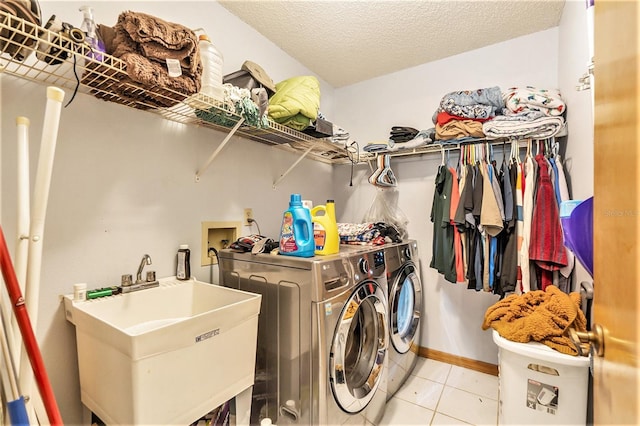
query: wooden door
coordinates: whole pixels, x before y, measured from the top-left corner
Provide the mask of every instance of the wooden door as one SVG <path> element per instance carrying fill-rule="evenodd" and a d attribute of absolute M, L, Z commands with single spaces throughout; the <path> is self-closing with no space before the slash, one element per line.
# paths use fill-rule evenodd
<path fill-rule="evenodd" d="M 595 120 L 594 227 L 594 322 L 604 328 L 604 356 L 594 358 L 594 424 L 635 425 L 640 424 L 638 401 L 640 395 L 640 383 L 638 371 L 638 352 L 640 276 L 640 137 L 639 117 L 640 107 L 638 49 L 640 45 L 637 28 L 640 5 L 635 1 L 595 0 Z"/>

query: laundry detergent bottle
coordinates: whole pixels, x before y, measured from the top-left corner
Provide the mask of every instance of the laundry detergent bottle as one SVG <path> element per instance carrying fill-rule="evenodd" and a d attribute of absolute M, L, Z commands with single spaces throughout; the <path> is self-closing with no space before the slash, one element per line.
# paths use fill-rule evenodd
<path fill-rule="evenodd" d="M 340 241 L 337 223 L 335 213 L 335 204 L 333 200 L 327 200 L 326 205 L 320 205 L 312 208 L 311 213 L 314 231 L 315 255 L 329 255 L 338 253 Z"/>
<path fill-rule="evenodd" d="M 313 227 L 310 213 L 308 209 L 302 206 L 301 194 L 292 194 L 290 198 L 289 209 L 284 212 L 279 242 L 279 251 L 281 255 L 285 255 L 303 257 L 314 257 L 315 247 L 313 233 Z"/>

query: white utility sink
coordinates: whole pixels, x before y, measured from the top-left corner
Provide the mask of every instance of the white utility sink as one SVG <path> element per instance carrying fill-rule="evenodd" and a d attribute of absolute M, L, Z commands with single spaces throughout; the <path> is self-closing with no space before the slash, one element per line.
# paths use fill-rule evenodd
<path fill-rule="evenodd" d="M 192 280 L 183 282 L 171 278 L 160 280 L 160 286 L 129 293 L 84 301 L 73 301 L 73 295 L 64 296 L 66 319 L 76 326 L 77 345 L 82 402 L 107 424 L 130 425 L 168 424 L 183 425 L 190 424 L 220 404 L 251 388 L 254 378 L 258 318 L 261 300 L 260 295 Z"/>

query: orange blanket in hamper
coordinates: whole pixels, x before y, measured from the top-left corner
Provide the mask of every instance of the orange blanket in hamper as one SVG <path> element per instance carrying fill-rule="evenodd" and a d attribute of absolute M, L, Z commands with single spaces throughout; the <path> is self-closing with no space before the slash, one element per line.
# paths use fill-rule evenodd
<path fill-rule="evenodd" d="M 551 285 L 544 290 L 531 291 L 521 295 L 511 295 L 496 303 L 487 309 L 482 327 L 483 331 L 492 326 L 502 337 L 512 341 L 523 343 L 534 341 L 542 343 L 562 353 L 572 355 L 578 355 L 577 351 L 568 336 L 568 328 L 573 327 L 578 331 L 586 331 L 586 319 L 580 308 L 580 294 L 576 292 L 568 294 L 564 293 L 555 286 Z"/>

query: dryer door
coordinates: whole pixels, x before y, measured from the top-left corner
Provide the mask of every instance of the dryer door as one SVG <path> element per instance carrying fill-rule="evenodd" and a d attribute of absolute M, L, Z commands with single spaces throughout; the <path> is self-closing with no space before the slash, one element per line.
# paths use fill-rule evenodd
<path fill-rule="evenodd" d="M 364 409 L 374 396 L 382 378 L 383 366 L 388 346 L 388 326 L 387 322 L 388 314 L 386 307 L 386 296 L 384 290 L 374 281 L 365 281 L 359 285 L 346 302 L 340 315 L 332 341 L 329 366 L 331 387 L 335 398 L 339 406 L 348 413 L 356 413 Z"/>
<path fill-rule="evenodd" d="M 422 300 L 422 289 L 419 277 L 414 262 L 407 262 L 401 268 L 391 284 L 389 302 L 390 320 L 391 330 L 390 328 L 391 341 L 396 351 L 400 353 L 406 353 L 410 349 L 419 328 Z"/>

